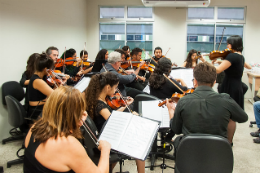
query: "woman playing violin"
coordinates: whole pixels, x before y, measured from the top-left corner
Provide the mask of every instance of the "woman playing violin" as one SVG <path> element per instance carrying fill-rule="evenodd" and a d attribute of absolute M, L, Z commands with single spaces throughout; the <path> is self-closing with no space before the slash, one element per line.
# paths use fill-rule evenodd
<path fill-rule="evenodd" d="M 86 50 L 82 50 L 80 53 L 80 58 L 84 61 L 82 62 L 87 62 L 88 58 L 88 52 Z M 86 74 L 92 71 L 93 65 L 89 62 L 88 61 L 89 65 L 90 66 L 87 66 L 85 70 L 82 71 L 82 74 Z M 83 58 L 83 54 L 84 52 L 84 56 Z"/>
<path fill-rule="evenodd" d="M 192 68 L 194 68 L 198 63 L 198 59 L 199 59 L 203 62 L 205 62 L 205 60 L 202 55 L 198 56 L 197 51 L 193 49 L 192 48 L 189 52 L 185 61 L 181 67 Z"/>
<path fill-rule="evenodd" d="M 222 84 L 220 88 L 220 93 L 226 93 L 230 95 L 240 106 L 243 110 L 244 108 L 244 96 L 242 87 L 242 83 L 241 79 L 243 74 L 244 64 L 245 66 L 245 60 L 242 54 L 243 48 L 243 42 L 241 37 L 237 35 L 232 35 L 234 36 L 230 36 L 227 40 L 227 48 L 232 49 L 234 53 L 232 53 L 228 54 L 226 58 L 222 61 L 217 61 L 219 64 L 216 68 L 217 73 L 221 73 L 223 71 L 225 72 L 225 76 Z M 213 60 L 212 63 L 215 63 L 216 61 L 217 60 Z"/>
<path fill-rule="evenodd" d="M 108 56 L 109 55 L 108 50 L 104 49 L 103 49 L 99 51 L 95 59 L 95 62 L 93 67 L 92 72 L 100 72 L 100 70 L 101 70 L 103 66 L 102 67 L 103 62 L 105 64 L 107 62 Z"/>
<path fill-rule="evenodd" d="M 130 47 L 126 45 L 127 46 L 122 47 L 122 49 L 125 53 L 126 55 L 125 59 L 128 60 L 130 57 Z"/>
<path fill-rule="evenodd" d="M 98 166 L 93 163 L 87 154 L 84 148 L 78 140 L 82 138 L 82 134 L 79 128 L 85 120 L 87 116 L 85 109 L 86 107 L 86 103 L 82 93 L 76 89 L 68 86 L 64 87 L 62 86 L 55 90 L 49 97 L 44 107 L 42 116 L 32 127 L 28 133 L 25 140 L 25 144 L 24 173 L 39 172 L 58 173 L 56 172 L 65 173 L 83 172 L 86 173 L 108 173 L 109 169 L 109 162 L 110 144 L 105 141 L 99 141 L 99 148 L 101 152 L 100 158 Z"/>
<path fill-rule="evenodd" d="M 39 55 L 38 53 L 36 53 L 32 54 L 28 59 L 27 62 L 26 71 L 24 72 L 20 81 L 20 84 L 21 86 L 26 88 L 25 99 L 25 107 L 27 112 L 29 105 L 29 101 L 28 90 L 27 92 L 28 88 L 28 85 L 30 81 L 30 79 L 34 73 L 35 71 L 35 66 L 34 66 L 36 58 L 40 56 Z"/>
<path fill-rule="evenodd" d="M 108 105 L 106 101 L 106 97 L 108 96 L 112 96 L 115 92 L 117 88 L 119 83 L 119 79 L 116 74 L 115 74 L 111 72 L 103 72 L 103 73 L 92 76 L 91 80 L 86 90 L 85 89 L 85 94 L 87 102 L 87 107 L 86 109 L 90 117 L 92 118 L 96 125 L 99 132 L 101 131 L 102 127 L 107 119 L 108 119 L 112 112 L 112 110 Z M 145 162 L 143 161 L 138 160 L 136 161 L 137 165 L 137 168 L 139 173 L 144 173 L 145 171 Z M 131 97 L 126 103 L 130 104 L 134 101 Z M 118 111 L 123 111 L 127 108 L 126 107 L 122 107 L 117 110 Z"/>
<path fill-rule="evenodd" d="M 156 66 L 154 71 L 152 75 L 150 76 L 149 81 L 150 90 L 150 94 L 162 99 L 170 98 L 175 92 L 182 93 L 172 82 L 173 82 L 180 88 L 184 91 L 188 90 L 187 89 L 187 86 L 183 80 L 181 79 L 169 79 L 172 81 L 167 80 L 164 76 L 163 74 L 165 74 L 167 77 L 170 74 L 172 65 L 171 60 L 170 60 L 167 58 L 162 58 L 158 61 L 158 65 Z"/>
<path fill-rule="evenodd" d="M 27 114 L 27 116 L 33 119 L 37 119 L 37 118 L 40 114 L 43 108 L 45 102 L 47 98 L 53 91 L 53 89 L 48 85 L 44 79 L 48 74 L 47 69 L 51 69 L 53 67 L 54 63 L 52 59 L 47 57 L 44 53 L 39 55 L 38 56 L 35 62 L 35 71 L 31 78 L 28 85 L 29 107 Z"/>

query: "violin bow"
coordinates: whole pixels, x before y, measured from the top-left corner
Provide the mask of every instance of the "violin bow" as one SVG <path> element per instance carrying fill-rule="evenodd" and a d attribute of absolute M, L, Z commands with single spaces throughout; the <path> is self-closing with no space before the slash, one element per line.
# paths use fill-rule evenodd
<path fill-rule="evenodd" d="M 65 46 L 64 57 L 64 61 L 63 68 L 63 72 L 65 75 L 65 56 L 66 52 L 66 48 Z"/>
<path fill-rule="evenodd" d="M 167 75 L 163 74 L 166 79 L 168 80 L 174 85 L 184 94 L 185 92 L 176 84 L 169 78 L 168 79 Z"/>
<path fill-rule="evenodd" d="M 169 47 L 168 51 L 166 52 L 164 56 L 166 57 L 167 54 L 171 48 Z"/>
<path fill-rule="evenodd" d="M 224 27 L 223 30 L 221 40 L 220 42 L 217 50 L 219 50 L 220 47 L 223 39 L 224 34 L 226 27 Z"/>
<path fill-rule="evenodd" d="M 81 120 L 83 123 L 83 125 L 82 125 L 87 133 L 88 133 L 91 138 L 97 147 L 99 146 L 99 144 L 98 140 L 95 135 L 94 135 L 92 131 L 85 122 L 81 119 Z"/>
<path fill-rule="evenodd" d="M 83 64 L 84 54 L 86 45 L 86 41 L 84 44 L 83 57 L 81 59 L 82 63 L 81 61 L 81 71 L 83 68 Z"/>

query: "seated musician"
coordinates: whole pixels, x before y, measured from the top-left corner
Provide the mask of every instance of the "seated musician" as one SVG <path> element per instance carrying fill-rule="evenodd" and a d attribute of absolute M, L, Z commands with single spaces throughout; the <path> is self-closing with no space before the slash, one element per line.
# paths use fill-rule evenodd
<path fill-rule="evenodd" d="M 53 89 L 46 83 L 45 79 L 48 74 L 47 69 L 52 69 L 54 63 L 52 59 L 47 57 L 47 55 L 43 53 L 38 56 L 35 62 L 35 71 L 30 80 L 28 85 L 29 107 L 27 114 L 27 116 L 33 119 L 37 119 L 40 114 L 42 111 L 45 102 L 47 98 L 53 91 Z"/>
<path fill-rule="evenodd" d="M 187 86 L 183 80 L 184 79 L 170 79 L 171 81 L 165 77 L 164 77 L 163 73 L 164 74 L 167 76 L 170 74 L 172 65 L 171 60 L 168 60 L 170 59 L 163 57 L 165 58 L 161 58 L 158 62 L 158 65 L 156 66 L 154 71 L 150 77 L 149 79 L 150 93 L 150 94 L 162 99 L 170 98 L 175 92 L 183 94 L 181 93 L 183 92 L 179 90 L 181 89 L 181 90 L 185 91 L 187 90 Z M 176 85 L 180 88 L 180 89 L 177 88 Z"/>
<path fill-rule="evenodd" d="M 137 71 L 129 71 L 127 75 L 123 75 L 119 73 L 118 72 L 119 68 L 121 65 L 121 54 L 117 52 L 111 52 L 108 57 L 108 61 L 105 65 L 101 70 L 100 72 L 103 73 L 101 72 L 109 71 L 115 74 L 116 74 L 119 79 L 119 83 L 118 88 L 124 96 L 126 96 L 128 95 L 134 98 L 135 96 L 139 94 L 143 94 L 143 92 L 136 89 L 130 87 L 126 88 L 125 85 L 130 83 L 137 79 L 136 74 L 139 72 Z M 143 62 L 141 62 L 141 65 L 145 63 Z"/>
<path fill-rule="evenodd" d="M 154 50 L 154 54 L 153 59 L 150 59 L 150 63 L 156 66 L 160 58 L 162 58 L 162 48 L 160 47 L 156 47 Z"/>
<path fill-rule="evenodd" d="M 28 85 L 30 81 L 30 79 L 34 73 L 35 71 L 35 64 L 34 66 L 36 58 L 40 56 L 39 55 L 38 53 L 35 53 L 33 54 L 28 58 L 27 63 L 26 70 L 22 75 L 22 79 L 21 77 L 20 84 L 21 86 L 26 88 L 25 99 L 25 104 L 24 106 L 26 111 L 28 111 L 29 104 Z"/>
<path fill-rule="evenodd" d="M 205 62 L 205 60 L 202 55 L 200 56 L 198 56 L 197 51 L 193 49 L 192 48 L 189 52 L 185 61 L 181 67 L 192 68 L 194 68 L 198 63 L 198 59 L 199 59 L 203 62 Z"/>
<path fill-rule="evenodd" d="M 54 91 L 49 97 L 45 104 L 41 118 L 34 124 L 28 133 L 25 140 L 25 146 L 24 169 L 23 167 L 24 173 L 40 172 L 57 173 L 55 172 L 71 173 L 75 172 L 98 173 L 107 173 L 109 170 L 109 164 L 110 144 L 105 141 L 99 141 L 99 150 L 101 150 L 101 154 L 98 166 L 95 165 L 88 156 L 85 149 L 78 140 L 83 137 L 79 128 L 85 120 L 87 116 L 85 109 L 86 105 L 84 97 L 77 89 L 67 86 L 61 86 Z"/>
<path fill-rule="evenodd" d="M 110 116 L 112 112 L 112 110 L 108 105 L 106 101 L 106 97 L 108 96 L 112 96 L 116 91 L 116 90 L 119 85 L 119 80 L 118 76 L 114 73 L 110 72 L 102 72 L 104 73 L 94 75 L 91 79 L 89 84 L 86 90 L 85 89 L 85 94 L 87 102 L 87 109 L 86 109 L 89 114 L 89 115 L 93 120 L 99 132 L 100 132 L 105 122 Z M 144 173 L 145 171 L 145 162 L 140 160 L 136 160 L 137 167 L 138 171 L 138 173 Z M 126 100 L 127 103 L 130 104 L 134 101 L 131 97 L 129 100 Z M 127 108 L 126 107 L 122 107 L 118 109 L 116 110 L 118 111 L 123 111 Z M 111 55 L 110 53 L 109 58 L 109 60 Z"/>
<path fill-rule="evenodd" d="M 88 52 L 84 50 L 83 49 L 80 53 L 80 58 L 84 61 L 88 61 Z M 82 74 L 86 74 L 92 71 L 93 65 L 92 66 L 91 62 L 89 66 L 86 66 L 86 69 L 82 71 Z M 84 58 L 83 55 L 83 50 L 84 52 Z"/>
<path fill-rule="evenodd" d="M 95 59 L 95 62 L 93 67 L 92 72 L 100 72 L 100 71 L 102 68 L 103 67 L 102 64 L 107 62 L 108 56 L 109 55 L 108 50 L 104 49 L 103 49 L 99 51 Z"/>
<path fill-rule="evenodd" d="M 125 46 L 123 47 L 122 48 L 122 49 L 125 53 L 126 54 L 126 58 L 125 58 L 127 61 L 130 57 L 130 47 L 129 46 Z"/>
<path fill-rule="evenodd" d="M 133 62 L 139 62 L 143 63 L 138 66 L 138 67 L 134 65 L 132 66 L 133 70 L 135 70 L 136 73 L 134 74 L 137 74 L 137 80 L 129 84 L 126 85 L 129 87 L 131 87 L 141 91 L 147 86 L 149 77 L 150 77 L 150 74 L 148 70 L 142 70 L 141 67 L 144 63 L 144 62 L 142 59 L 141 61 L 142 51 L 140 48 L 134 48 L 131 53 L 132 57 L 131 58 L 132 64 L 139 64 Z"/>
<path fill-rule="evenodd" d="M 232 120 L 240 123 L 248 121 L 248 116 L 244 110 L 227 94 L 220 94 L 216 92 L 212 89 L 216 81 L 216 68 L 208 62 L 203 63 L 199 63 L 194 69 L 193 76 L 194 74 L 194 87 L 196 88 L 194 92 L 183 97 L 178 101 L 176 108 L 174 103 L 167 100 L 167 106 L 169 111 L 169 115 L 171 120 L 171 127 L 172 131 L 176 134 L 181 134 L 186 135 L 194 133 L 210 134 L 215 135 L 219 135 L 223 137 L 228 139 L 231 144 L 232 140 L 235 130 L 234 126 L 230 126 L 230 123 Z M 177 150 L 179 142 L 181 140 L 182 136 L 175 138 L 174 145 Z"/>

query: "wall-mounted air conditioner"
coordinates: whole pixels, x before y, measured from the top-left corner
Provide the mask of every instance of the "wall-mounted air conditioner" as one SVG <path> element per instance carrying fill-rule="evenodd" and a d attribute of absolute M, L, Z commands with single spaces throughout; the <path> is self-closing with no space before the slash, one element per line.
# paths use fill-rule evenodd
<path fill-rule="evenodd" d="M 210 3 L 210 0 L 140 0 L 143 2 L 144 6 L 151 7 L 208 7 Z"/>

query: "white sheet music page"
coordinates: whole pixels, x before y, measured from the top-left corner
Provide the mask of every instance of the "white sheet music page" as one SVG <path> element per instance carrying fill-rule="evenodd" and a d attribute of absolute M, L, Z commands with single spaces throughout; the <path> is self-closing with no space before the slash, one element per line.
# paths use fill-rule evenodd
<path fill-rule="evenodd" d="M 189 68 L 185 69 L 175 69 L 171 71 L 170 76 L 172 79 L 179 78 L 183 79 L 185 83 L 186 83 L 188 88 L 193 88 L 193 81 L 192 83 L 193 75 L 193 70 L 192 68 Z"/>
<path fill-rule="evenodd" d="M 118 150 L 118 147 L 122 137 L 130 121 L 131 117 L 132 114 L 123 112 L 115 111 L 113 111 L 111 115 L 99 138 L 99 140 L 105 140 L 111 144 L 111 148 L 115 150 Z"/>
<path fill-rule="evenodd" d="M 153 119 L 151 120 L 156 120 L 161 122 L 160 127 L 163 128 L 169 128 L 170 126 L 170 122 L 168 110 L 166 106 L 163 108 L 164 107 L 159 107 L 158 105 L 160 101 L 158 100 L 154 100 L 152 101 L 142 101 L 142 116 L 146 118 Z"/>
<path fill-rule="evenodd" d="M 89 84 L 91 78 L 89 77 L 85 77 L 83 78 L 73 87 L 79 90 L 81 92 L 82 92 L 86 89 Z"/>
<path fill-rule="evenodd" d="M 150 147 L 153 140 L 156 132 L 158 128 L 158 122 L 147 119 L 137 116 L 132 116 L 131 122 L 128 127 L 119 145 L 118 151 L 125 153 L 135 158 L 139 159 L 144 160 Z"/>

